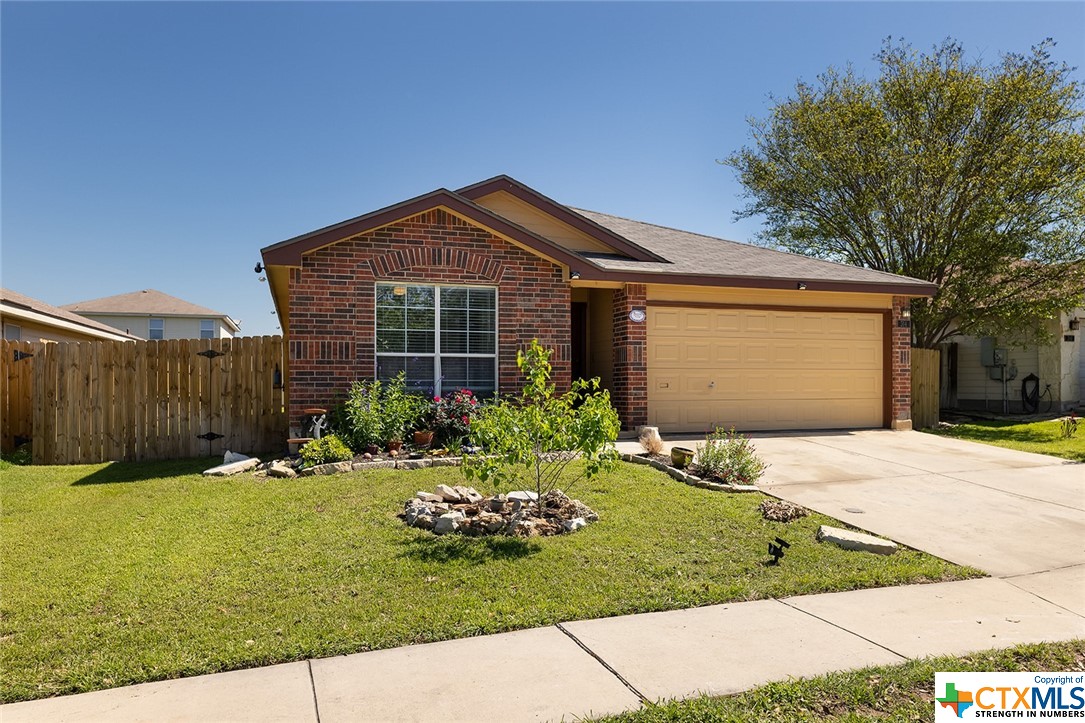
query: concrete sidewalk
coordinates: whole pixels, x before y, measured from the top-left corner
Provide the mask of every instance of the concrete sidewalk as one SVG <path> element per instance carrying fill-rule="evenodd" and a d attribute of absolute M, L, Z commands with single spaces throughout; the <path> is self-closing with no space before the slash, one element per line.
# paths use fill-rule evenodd
<path fill-rule="evenodd" d="M 946 583 L 861 590 L 566 623 L 551 627 L 154 683 L 0 707 L 2 723 L 25 721 L 543 721 L 620 712 L 662 699 L 738 692 L 767 682 L 938 655 L 1085 636 L 1085 466 L 1047 457 L 912 432 L 868 431 L 755 436 L 756 448 L 772 465 L 761 484 L 765 491 L 950 560 L 979 567 L 1000 577 Z M 619 444 L 623 451 L 640 452 L 636 442 Z"/>
<path fill-rule="evenodd" d="M 1008 579 L 993 578 L 796 597 L 567 623 L 558 626 L 133 686 L 0 707 L 3 723 L 27 721 L 402 721 L 545 721 L 614 713 L 637 708 L 645 701 L 737 692 L 771 681 L 881 664 L 895 664 L 913 658 L 1085 636 L 1085 564 L 1059 570 Z"/>

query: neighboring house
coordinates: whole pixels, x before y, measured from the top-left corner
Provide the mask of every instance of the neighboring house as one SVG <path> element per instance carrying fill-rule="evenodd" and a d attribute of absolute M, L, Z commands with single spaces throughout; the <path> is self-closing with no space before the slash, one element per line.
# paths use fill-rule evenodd
<path fill-rule="evenodd" d="M 140 291 L 65 305 L 61 308 L 71 311 L 98 322 L 149 340 L 202 338 L 209 339 L 232 337 L 240 332 L 239 323 L 227 315 L 183 300 L 152 289 Z"/>
<path fill-rule="evenodd" d="M 1039 378 L 1038 391 L 1042 394 L 1050 384 L 1051 411 L 1062 411 L 1082 406 L 1085 394 L 1085 344 L 1082 326 L 1085 322 L 1085 308 L 1077 308 L 1048 322 L 1048 330 L 1054 341 L 1046 345 L 1015 346 L 1008 338 L 994 338 L 987 343 L 991 348 L 1006 349 L 1007 384 L 1003 385 L 1000 367 L 984 367 L 981 351 L 984 343 L 980 338 L 960 335 L 941 345 L 941 407 L 965 410 L 983 410 L 1002 413 L 1004 392 L 1007 410 L 1011 412 L 1025 412 L 1022 402 L 1022 384 L 1029 374 Z"/>
<path fill-rule="evenodd" d="M 32 342 L 77 342 L 99 340 L 122 341 L 135 341 L 135 337 L 108 326 L 38 300 L 7 289 L 0 289 L 0 326 L 5 340 Z"/>
<path fill-rule="evenodd" d="M 289 341 L 290 418 L 296 422 L 306 407 L 331 405 L 357 378 L 388 378 L 403 370 L 413 387 L 437 394 L 465 386 L 481 394 L 518 391 L 523 381 L 516 365 L 516 352 L 535 338 L 553 350 L 553 382 L 565 388 L 573 377 L 601 377 L 627 430 L 651 423 L 667 431 L 702 432 L 718 424 L 746 430 L 887 427 L 910 428 L 910 297 L 933 295 L 937 287 L 928 282 L 790 254 L 564 206 L 504 175 L 456 191 L 440 190 L 264 248 L 261 252 L 281 325 Z"/>

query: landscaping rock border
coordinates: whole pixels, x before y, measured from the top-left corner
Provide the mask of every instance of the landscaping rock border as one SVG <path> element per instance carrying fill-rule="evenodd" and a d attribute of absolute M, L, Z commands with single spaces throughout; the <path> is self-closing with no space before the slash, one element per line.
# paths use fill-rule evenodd
<path fill-rule="evenodd" d="M 622 453 L 620 458 L 624 461 L 636 464 L 646 465 L 666 473 L 677 481 L 708 490 L 734 493 L 757 492 L 761 490 L 755 485 L 740 485 L 719 483 L 705 480 L 659 461 L 634 454 Z"/>

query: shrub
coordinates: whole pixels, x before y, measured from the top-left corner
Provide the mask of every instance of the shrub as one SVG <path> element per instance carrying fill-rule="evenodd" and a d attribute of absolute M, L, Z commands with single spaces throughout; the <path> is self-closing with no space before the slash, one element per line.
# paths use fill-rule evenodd
<path fill-rule="evenodd" d="M 566 491 L 582 477 L 589 479 L 612 467 L 619 456 L 613 445 L 620 428 L 620 421 L 610 402 L 609 392 L 599 389 L 599 379 L 573 381 L 571 390 L 558 396 L 549 382 L 551 367 L 549 360 L 552 351 L 542 347 L 537 340 L 532 340 L 531 347 L 518 353 L 517 363 L 527 380 L 520 397 L 500 400 L 482 407 L 471 425 L 472 440 L 483 448 L 482 454 L 466 456 L 461 469 L 468 480 L 478 480 L 484 483 L 510 485 L 526 473 L 540 501 L 557 486 L 563 472 L 574 459 L 584 460 L 583 471 L 578 477 L 563 482 Z"/>
<path fill-rule="evenodd" d="M 346 400 L 336 415 L 335 430 L 356 452 L 362 452 L 369 445 L 382 446 L 389 441 L 402 441 L 407 430 L 414 426 L 426 410 L 426 402 L 424 398 L 407 390 L 405 376 L 402 372 L 394 378 L 383 383 L 379 380 L 356 381 L 350 387 Z"/>
<path fill-rule="evenodd" d="M 360 453 L 369 445 L 379 445 L 384 441 L 382 429 L 382 407 L 381 400 L 382 384 L 378 379 L 371 381 L 356 381 L 350 387 L 346 400 L 337 416 L 336 431 L 353 450 Z"/>
<path fill-rule="evenodd" d="M 382 442 L 402 442 L 405 434 L 421 417 L 426 407 L 426 401 L 422 396 L 410 392 L 406 389 L 405 374 L 401 371 L 397 376 L 385 383 L 380 397 L 381 429 Z"/>
<path fill-rule="evenodd" d="M 697 447 L 697 461 L 699 470 L 702 476 L 715 478 L 725 483 L 753 485 L 763 474 L 768 465 L 756 454 L 755 448 L 748 437 L 737 434 L 733 426 L 728 432 L 719 427 L 706 436 L 705 443 Z"/>
<path fill-rule="evenodd" d="M 309 442 L 300 449 L 300 455 L 307 466 L 311 466 L 333 462 L 345 461 L 353 458 L 353 454 L 350 448 L 336 435 L 330 435 Z"/>
<path fill-rule="evenodd" d="M 434 398 L 432 412 L 432 428 L 441 443 L 447 447 L 454 448 L 470 442 L 472 421 L 481 406 L 471 390 L 461 389 L 452 392 L 446 396 Z"/>

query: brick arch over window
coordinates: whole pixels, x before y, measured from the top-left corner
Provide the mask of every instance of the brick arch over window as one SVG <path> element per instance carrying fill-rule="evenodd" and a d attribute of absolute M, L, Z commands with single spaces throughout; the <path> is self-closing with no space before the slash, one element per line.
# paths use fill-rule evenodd
<path fill-rule="evenodd" d="M 296 425 L 305 407 L 329 407 L 341 399 L 352 381 L 375 375 L 375 284 L 379 281 L 402 281 L 407 283 L 494 286 L 498 291 L 498 382 L 501 392 L 518 391 L 521 381 L 515 355 L 534 338 L 556 350 L 552 358 L 554 382 L 560 387 L 567 387 L 570 379 L 570 291 L 561 267 L 442 210 L 435 209 L 305 254 L 301 267 L 291 269 L 289 284 L 290 417 Z"/>
<path fill-rule="evenodd" d="M 456 268 L 483 281 L 495 283 L 503 276 L 504 266 L 500 261 L 490 257 L 462 249 L 443 247 L 413 247 L 408 249 L 392 251 L 383 255 L 369 259 L 367 263 L 374 277 L 380 279 L 400 278 L 399 272 L 427 272 L 433 267 L 444 269 Z"/>

